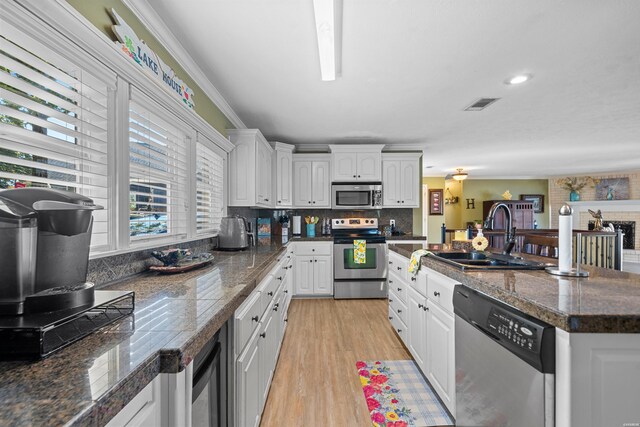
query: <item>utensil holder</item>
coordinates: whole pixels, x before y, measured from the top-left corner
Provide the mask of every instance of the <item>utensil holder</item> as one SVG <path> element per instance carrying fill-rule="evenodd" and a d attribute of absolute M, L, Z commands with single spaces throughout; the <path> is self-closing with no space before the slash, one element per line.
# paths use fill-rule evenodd
<path fill-rule="evenodd" d="M 315 237 L 315 224 L 306 224 L 307 232 L 307 237 Z"/>

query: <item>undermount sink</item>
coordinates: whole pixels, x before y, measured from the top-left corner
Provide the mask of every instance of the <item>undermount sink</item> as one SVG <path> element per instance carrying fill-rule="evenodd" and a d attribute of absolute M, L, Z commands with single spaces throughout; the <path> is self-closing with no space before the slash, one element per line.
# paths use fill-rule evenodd
<path fill-rule="evenodd" d="M 482 270 L 533 270 L 544 269 L 551 264 L 542 263 L 523 259 L 524 258 L 506 255 L 478 252 L 432 252 L 429 256 L 435 260 L 443 262 L 463 270 L 475 271 Z"/>

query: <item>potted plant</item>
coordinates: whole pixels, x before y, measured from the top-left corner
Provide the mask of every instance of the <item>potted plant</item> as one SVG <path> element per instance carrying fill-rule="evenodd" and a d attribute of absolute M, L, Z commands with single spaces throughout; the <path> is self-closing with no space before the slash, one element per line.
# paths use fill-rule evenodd
<path fill-rule="evenodd" d="M 587 176 L 588 177 L 568 177 L 556 180 L 556 184 L 561 186 L 570 191 L 569 200 L 572 201 L 580 201 L 580 192 L 584 187 L 588 185 L 592 188 L 600 181 L 591 177 Z"/>

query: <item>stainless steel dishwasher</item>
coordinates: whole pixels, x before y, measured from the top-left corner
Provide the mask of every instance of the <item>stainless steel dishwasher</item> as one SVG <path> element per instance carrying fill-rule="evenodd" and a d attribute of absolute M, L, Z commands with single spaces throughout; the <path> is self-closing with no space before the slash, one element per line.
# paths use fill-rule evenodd
<path fill-rule="evenodd" d="M 456 426 L 497 426 L 542 427 L 554 426 L 555 366 L 555 328 L 503 303 L 462 285 L 457 285 L 454 290 L 456 394 Z"/>

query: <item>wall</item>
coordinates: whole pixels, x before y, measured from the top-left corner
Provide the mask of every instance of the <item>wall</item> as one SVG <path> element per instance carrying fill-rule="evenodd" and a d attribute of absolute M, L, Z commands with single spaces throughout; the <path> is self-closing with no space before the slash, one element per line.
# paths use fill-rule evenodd
<path fill-rule="evenodd" d="M 549 182 L 547 179 L 527 180 L 517 180 L 475 179 L 469 178 L 463 182 L 464 186 L 463 197 L 461 197 L 459 203 L 461 210 L 461 222 L 457 227 L 465 227 L 468 222 L 472 222 L 478 220 L 484 220 L 483 215 L 483 201 L 488 200 L 503 200 L 502 194 L 508 189 L 512 195 L 514 200 L 519 199 L 521 194 L 540 194 L 545 196 L 543 213 L 534 214 L 534 218 L 538 223 L 538 228 L 549 228 L 549 223 L 550 201 L 548 195 L 548 188 Z M 475 199 L 475 209 L 467 209 L 467 199 Z"/>
<path fill-rule="evenodd" d="M 429 215 L 428 212 L 428 199 L 425 213 L 427 217 L 427 223 L 426 234 L 429 243 L 441 243 L 441 227 L 444 222 L 445 224 L 445 216 L 441 215 Z M 445 189 L 445 181 L 443 177 L 423 177 L 422 183 L 427 186 L 427 189 Z M 445 204 L 445 214 L 447 209 Z M 427 192 L 427 198 L 428 196 L 428 190 Z"/>
<path fill-rule="evenodd" d="M 112 40 L 118 40 L 112 30 L 113 21 L 109 12 L 113 8 L 127 23 L 135 32 L 139 38 L 143 40 L 194 92 L 195 104 L 195 112 L 222 134 L 226 136 L 226 129 L 235 127 L 209 98 L 205 94 L 201 88 L 194 82 L 188 74 L 157 40 L 151 34 L 128 8 L 119 0 L 68 0 L 66 1 L 95 26 Z M 184 25 L 188 25 L 187 20 Z"/>

